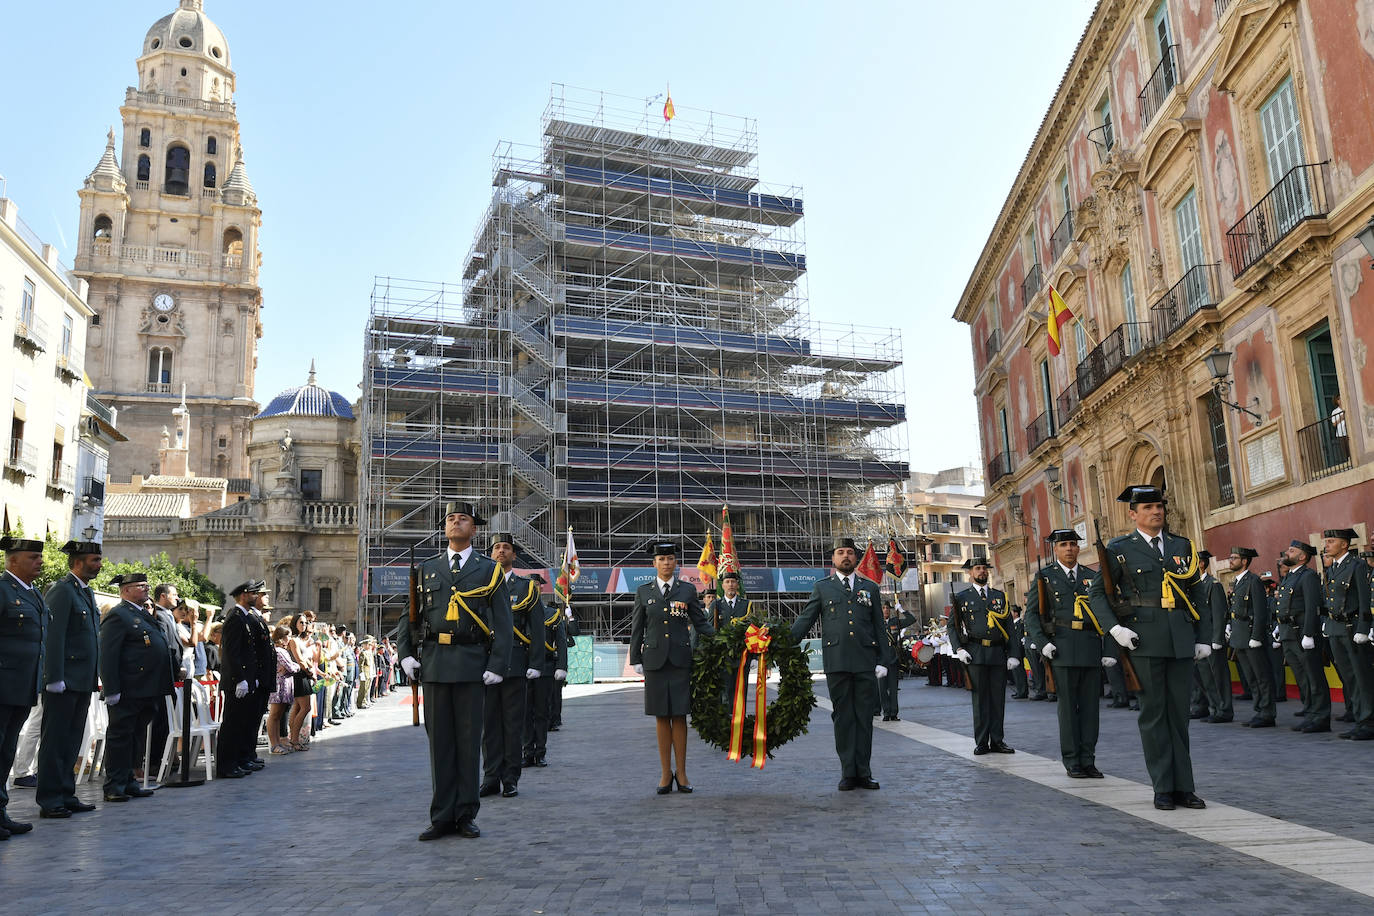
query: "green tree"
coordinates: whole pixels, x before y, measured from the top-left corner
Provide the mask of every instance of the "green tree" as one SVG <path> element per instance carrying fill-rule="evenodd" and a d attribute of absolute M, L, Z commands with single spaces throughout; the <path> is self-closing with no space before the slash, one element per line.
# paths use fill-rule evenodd
<path fill-rule="evenodd" d="M 223 590 L 197 569 L 193 560 L 183 564 L 174 564 L 165 551 L 145 562 L 106 563 L 92 585 L 98 590 L 110 591 L 109 580 L 116 575 L 137 572 L 146 573 L 151 587 L 164 582 L 175 585 L 181 597 L 223 607 L 225 596 Z M 45 553 L 45 574 L 47 566 Z"/>

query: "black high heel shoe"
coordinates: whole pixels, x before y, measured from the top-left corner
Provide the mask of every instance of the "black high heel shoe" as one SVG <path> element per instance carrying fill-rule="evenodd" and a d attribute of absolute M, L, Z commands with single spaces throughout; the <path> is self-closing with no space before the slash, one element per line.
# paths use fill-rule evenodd
<path fill-rule="evenodd" d="M 661 795 L 665 795 L 672 792 L 675 781 L 675 776 L 672 776 L 668 784 L 659 786 L 656 787 L 656 794 Z"/>
<path fill-rule="evenodd" d="M 692 793 L 694 788 L 690 785 L 684 784 L 679 781 L 675 773 L 673 775 L 673 782 L 677 787 L 677 791 L 681 793 Z"/>

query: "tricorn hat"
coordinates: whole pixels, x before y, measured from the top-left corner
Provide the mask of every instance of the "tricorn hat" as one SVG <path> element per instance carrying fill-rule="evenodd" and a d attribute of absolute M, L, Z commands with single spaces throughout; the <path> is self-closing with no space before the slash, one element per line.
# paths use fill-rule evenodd
<path fill-rule="evenodd" d="M 490 542 L 492 547 L 502 543 L 510 544 L 513 548 L 514 544 L 513 534 L 504 532 L 493 534 Z"/>
<path fill-rule="evenodd" d="M 1353 542 L 1357 540 L 1358 536 L 1355 530 L 1351 528 L 1336 528 L 1323 530 L 1323 538 L 1336 538 L 1345 540 L 1348 542 Z"/>
<path fill-rule="evenodd" d="M 1167 503 L 1166 499 L 1162 488 L 1149 485 L 1132 485 L 1125 488 L 1117 497 L 1117 501 L 1127 503 L 1132 507 L 1142 503 Z"/>
<path fill-rule="evenodd" d="M 257 580 L 250 579 L 234 587 L 230 592 L 230 597 L 237 597 L 245 593 L 253 593 L 265 590 L 265 582 L 260 582 Z"/>
<path fill-rule="evenodd" d="M 1296 548 L 1303 551 L 1309 558 L 1316 556 L 1319 552 L 1316 548 L 1302 540 L 1298 539 L 1294 539 L 1290 541 L 1290 547 Z"/>
<path fill-rule="evenodd" d="M 983 566 L 991 568 L 992 564 L 990 558 L 984 557 L 975 557 L 968 558 L 963 564 L 961 568 L 966 569 L 971 569 L 975 566 Z"/>
<path fill-rule="evenodd" d="M 472 518 L 475 524 L 482 525 L 486 523 L 486 519 L 480 516 L 472 503 L 459 501 L 451 501 L 446 504 L 444 514 L 445 520 L 449 515 L 458 514 L 466 515 Z"/>
<path fill-rule="evenodd" d="M 119 587 L 136 584 L 147 583 L 148 579 L 146 573 L 138 572 L 131 572 L 113 576 L 109 584 Z"/>
<path fill-rule="evenodd" d="M 663 541 L 653 543 L 648 549 L 647 554 L 650 558 L 665 555 L 677 556 L 678 550 L 675 543 Z"/>
<path fill-rule="evenodd" d="M 832 553 L 836 550 L 848 548 L 857 551 L 857 547 L 853 539 L 849 537 L 840 537 L 835 539 L 832 548 Z"/>
<path fill-rule="evenodd" d="M 70 557 L 70 556 L 101 554 L 102 552 L 100 543 L 96 542 L 69 540 L 59 549 Z"/>
<path fill-rule="evenodd" d="M 1208 550 L 1198 550 L 1197 554 L 1200 563 L 1205 565 L 1209 564 L 1213 557 L 1213 556 Z"/>
<path fill-rule="evenodd" d="M 1239 557 L 1245 559 L 1253 559 L 1259 556 L 1258 551 L 1252 548 L 1246 547 L 1241 547 L 1233 546 L 1230 552 L 1230 556 Z"/>
<path fill-rule="evenodd" d="M 546 578 L 539 572 L 530 572 L 527 576 L 530 580 L 542 584 L 546 584 L 547 582 Z"/>
<path fill-rule="evenodd" d="M 8 553 L 29 552 L 41 553 L 43 549 L 43 542 L 38 540 L 26 539 L 9 536 L 0 537 L 0 549 Z"/>
<path fill-rule="evenodd" d="M 1070 542 L 1079 542 L 1082 540 L 1076 531 L 1072 529 L 1056 529 L 1046 536 L 1046 540 L 1051 543 Z"/>
<path fill-rule="evenodd" d="M 720 576 L 722 582 L 728 579 L 732 579 L 737 581 L 741 578 L 739 573 L 733 570 L 726 572 Z"/>

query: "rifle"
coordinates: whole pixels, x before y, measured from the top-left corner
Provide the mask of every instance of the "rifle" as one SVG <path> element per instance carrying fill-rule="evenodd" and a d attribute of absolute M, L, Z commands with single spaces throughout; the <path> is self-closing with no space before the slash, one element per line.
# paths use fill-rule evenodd
<path fill-rule="evenodd" d="M 947 634 L 954 631 L 950 628 L 956 628 L 962 637 L 961 642 L 967 640 L 967 631 L 962 622 L 961 607 L 959 600 L 955 594 L 951 593 L 951 605 L 948 619 Z M 951 655 L 952 662 L 959 664 L 962 671 L 965 689 L 971 692 L 972 686 L 967 667 L 956 655 Z"/>
<path fill-rule="evenodd" d="M 419 660 L 423 639 L 422 630 L 419 619 L 419 570 L 415 563 L 413 543 L 409 550 L 408 626 L 414 654 Z M 418 727 L 420 723 L 419 702 L 419 682 L 413 677 L 410 684 L 412 696 L 412 726 Z"/>
<path fill-rule="evenodd" d="M 1099 559 L 1099 573 L 1108 602 L 1112 605 L 1114 614 L 1126 604 L 1119 599 L 1110 568 L 1110 555 L 1101 537 L 1098 519 L 1094 516 L 1094 547 Z M 1123 677 L 1127 691 L 1135 693 L 1141 691 L 1141 686 L 1129 656 L 1129 650 L 1125 647 L 1120 648 L 1120 661 Z"/>
<path fill-rule="evenodd" d="M 1038 604 L 1037 611 L 1047 638 L 1052 641 L 1055 635 L 1055 627 L 1053 611 L 1049 606 L 1047 585 L 1042 574 L 1043 570 L 1042 557 L 1037 552 L 1037 565 L 1036 584 Z M 1042 651 L 1042 666 L 1045 682 L 1043 686 L 1047 692 L 1057 694 L 1051 660 L 1044 657 Z"/>

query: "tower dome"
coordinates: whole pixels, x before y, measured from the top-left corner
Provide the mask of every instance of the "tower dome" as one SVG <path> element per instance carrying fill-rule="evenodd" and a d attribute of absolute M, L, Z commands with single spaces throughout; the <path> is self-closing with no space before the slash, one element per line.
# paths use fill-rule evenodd
<path fill-rule="evenodd" d="M 147 32 L 143 46 L 143 55 L 164 51 L 169 51 L 200 56 L 221 67 L 228 69 L 230 65 L 229 47 L 222 31 L 204 13 L 202 0 L 180 0 L 179 8 L 156 22 Z"/>
<path fill-rule="evenodd" d="M 351 406 L 342 394 L 318 386 L 315 379 L 316 371 L 312 362 L 307 384 L 285 390 L 272 399 L 263 411 L 253 419 L 260 419 L 283 416 L 328 417 L 352 420 L 354 416 Z"/>

